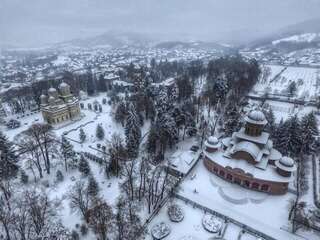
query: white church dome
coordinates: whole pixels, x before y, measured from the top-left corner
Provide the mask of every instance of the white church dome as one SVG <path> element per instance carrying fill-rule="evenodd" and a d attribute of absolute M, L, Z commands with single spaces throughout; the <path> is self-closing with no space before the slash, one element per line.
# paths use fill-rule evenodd
<path fill-rule="evenodd" d="M 293 167 L 294 165 L 294 160 L 291 158 L 287 157 L 283 157 L 280 159 L 280 163 L 285 166 L 288 167 Z"/>
<path fill-rule="evenodd" d="M 249 113 L 248 117 L 252 120 L 257 121 L 264 121 L 266 120 L 265 116 L 263 112 L 259 110 L 253 110 Z"/>

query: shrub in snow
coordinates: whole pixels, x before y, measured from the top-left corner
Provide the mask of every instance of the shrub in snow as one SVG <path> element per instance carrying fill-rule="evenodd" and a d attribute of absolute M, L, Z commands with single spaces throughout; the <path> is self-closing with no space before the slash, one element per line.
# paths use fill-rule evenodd
<path fill-rule="evenodd" d="M 104 139 L 105 135 L 104 129 L 103 128 L 101 124 L 98 124 L 96 130 L 96 135 L 97 139 L 102 140 Z"/>
<path fill-rule="evenodd" d="M 25 171 L 23 170 L 21 170 L 20 175 L 21 182 L 24 184 L 27 184 L 29 179 L 29 178 Z"/>
<path fill-rule="evenodd" d="M 320 210 L 318 209 L 313 212 L 315 213 L 313 213 L 315 218 L 319 221 L 320 221 Z"/>
<path fill-rule="evenodd" d="M 71 239 L 74 240 L 79 240 L 80 238 L 80 237 L 77 231 L 73 230 L 72 229 L 71 235 Z"/>
<path fill-rule="evenodd" d="M 103 98 L 102 100 L 102 104 L 106 104 L 107 102 L 106 98 Z"/>
<path fill-rule="evenodd" d="M 44 180 L 40 183 L 46 188 L 49 188 L 50 186 L 50 184 L 48 180 Z"/>
<path fill-rule="evenodd" d="M 87 235 L 88 231 L 88 229 L 86 225 L 84 224 L 82 224 L 80 228 L 81 235 L 83 236 Z"/>
<path fill-rule="evenodd" d="M 78 169 L 82 174 L 87 176 L 88 174 L 89 176 L 90 171 L 90 167 L 86 159 L 82 156 L 80 160 L 78 165 Z"/>
<path fill-rule="evenodd" d="M 93 176 L 91 175 L 90 174 L 88 185 L 88 194 L 93 198 L 97 197 L 97 196 L 99 192 L 99 187 L 97 182 Z"/>
<path fill-rule="evenodd" d="M 166 223 L 162 222 L 153 226 L 151 230 L 151 235 L 152 235 L 154 239 L 159 240 L 164 238 L 170 234 L 171 230 L 171 228 Z"/>
<path fill-rule="evenodd" d="M 79 138 L 81 143 L 83 143 L 86 139 L 86 135 L 83 129 L 81 128 L 80 127 Z"/>
<path fill-rule="evenodd" d="M 20 121 L 13 119 L 12 119 L 8 121 L 6 125 L 8 129 L 9 128 L 10 129 L 19 128 L 21 125 Z"/>
<path fill-rule="evenodd" d="M 222 220 L 210 214 L 206 214 L 203 218 L 202 220 L 202 224 L 205 230 L 206 230 L 212 233 L 217 233 L 221 231 L 222 230 L 223 222 Z"/>
<path fill-rule="evenodd" d="M 64 179 L 64 177 L 61 171 L 59 170 L 57 170 L 56 175 L 56 181 L 58 182 L 62 182 Z"/>
<path fill-rule="evenodd" d="M 180 206 L 179 206 L 175 204 L 168 207 L 168 215 L 171 221 L 176 222 L 181 222 L 183 219 L 184 218 L 184 214 Z"/>

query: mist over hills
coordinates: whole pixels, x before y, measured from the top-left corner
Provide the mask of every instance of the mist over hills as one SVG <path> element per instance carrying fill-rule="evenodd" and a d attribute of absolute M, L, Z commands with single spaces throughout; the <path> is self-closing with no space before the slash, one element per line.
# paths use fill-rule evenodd
<path fill-rule="evenodd" d="M 292 50 L 296 48 L 301 49 L 309 47 L 318 47 L 320 42 L 319 33 L 320 35 L 320 18 L 316 18 L 318 19 L 313 19 L 306 21 L 301 22 L 282 28 L 275 32 L 262 37 L 252 41 L 245 46 L 251 48 L 256 48 L 266 46 L 273 46 L 273 47 L 286 49 L 287 48 Z"/>

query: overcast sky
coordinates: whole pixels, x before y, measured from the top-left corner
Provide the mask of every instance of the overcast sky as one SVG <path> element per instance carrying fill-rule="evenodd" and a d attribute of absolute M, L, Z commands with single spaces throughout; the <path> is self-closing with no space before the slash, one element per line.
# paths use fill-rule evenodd
<path fill-rule="evenodd" d="M 236 36 L 243 35 L 249 39 L 261 34 L 271 32 L 290 24 L 313 18 L 320 17 L 320 0 L 0 0 L 0 42 L 9 44 L 25 46 L 35 46 L 67 40 L 75 38 L 91 36 L 106 32 L 110 30 L 147 33 L 151 35 L 164 36 L 171 39 L 178 39 L 211 40 L 226 41 Z"/>

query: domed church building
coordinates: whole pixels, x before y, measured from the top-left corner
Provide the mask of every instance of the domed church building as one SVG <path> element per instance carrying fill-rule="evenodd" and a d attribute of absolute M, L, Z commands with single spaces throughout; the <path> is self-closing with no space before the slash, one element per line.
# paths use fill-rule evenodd
<path fill-rule="evenodd" d="M 53 125 L 63 123 L 67 121 L 78 119 L 80 116 L 80 111 L 79 100 L 75 96 L 71 94 L 70 90 L 70 86 L 63 81 L 59 86 L 59 92 L 54 88 L 50 88 L 48 91 L 48 95 L 40 95 L 40 106 L 43 117 L 46 122 Z"/>
<path fill-rule="evenodd" d="M 263 131 L 267 121 L 263 112 L 256 110 L 252 110 L 245 118 L 245 125 L 238 132 L 234 132 L 231 137 L 224 138 L 220 141 L 214 137 L 209 137 L 205 144 L 204 155 L 204 164 L 208 170 L 220 177 L 228 181 L 239 185 L 243 187 L 276 195 L 285 194 L 288 190 L 288 185 L 294 178 L 293 174 L 296 170 L 296 165 L 293 159 L 287 157 L 283 157 L 279 151 L 273 148 L 273 143 L 267 132 Z"/>

